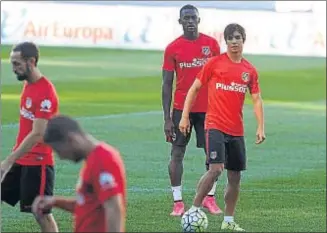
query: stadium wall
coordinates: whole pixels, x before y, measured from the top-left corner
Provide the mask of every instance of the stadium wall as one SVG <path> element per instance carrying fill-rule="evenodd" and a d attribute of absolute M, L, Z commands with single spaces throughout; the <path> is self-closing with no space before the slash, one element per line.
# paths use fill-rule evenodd
<path fill-rule="evenodd" d="M 41 45 L 52 46 L 115 48 L 122 49 L 163 50 L 168 43 L 181 34 L 181 27 L 177 24 L 179 6 L 158 6 L 114 5 L 98 5 L 66 3 L 32 2 L 1 2 L 1 44 L 12 44 L 26 40 L 31 40 Z M 249 10 L 234 10 L 211 8 L 199 8 L 201 16 L 200 31 L 215 37 L 225 51 L 223 36 L 224 27 L 229 23 L 236 22 L 244 26 L 247 32 L 247 40 L 244 52 L 248 54 L 260 54 L 306 56 L 326 57 L 326 11 L 318 13 L 308 12 L 285 12 Z"/>

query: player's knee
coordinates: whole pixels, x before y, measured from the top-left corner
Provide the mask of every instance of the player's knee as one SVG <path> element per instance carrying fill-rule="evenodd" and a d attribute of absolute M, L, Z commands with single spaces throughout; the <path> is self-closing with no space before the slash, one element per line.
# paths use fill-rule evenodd
<path fill-rule="evenodd" d="M 216 164 L 210 164 L 209 167 L 208 173 L 209 173 L 211 177 L 215 180 L 220 176 L 224 169 L 224 164 L 222 163 L 218 163 Z"/>
<path fill-rule="evenodd" d="M 182 146 L 175 146 L 175 144 L 172 148 L 171 155 L 171 159 L 177 162 L 182 162 L 183 160 L 186 149 L 186 147 Z"/>
<path fill-rule="evenodd" d="M 41 228 L 41 232 L 59 232 L 59 230 L 56 222 L 52 214 L 44 214 L 44 215 L 40 217 L 36 217 L 36 219 Z"/>
<path fill-rule="evenodd" d="M 40 226 L 46 226 L 52 223 L 54 219 L 52 214 L 48 214 L 40 215 L 42 216 L 36 215 L 34 214 L 35 219 L 36 219 Z"/>
<path fill-rule="evenodd" d="M 240 185 L 241 177 L 241 173 L 240 171 L 236 171 L 228 170 L 227 175 L 228 180 L 228 184 L 235 187 L 239 187 Z"/>
<path fill-rule="evenodd" d="M 41 228 L 41 231 L 44 232 L 59 232 L 58 227 L 54 218 L 52 214 L 45 214 L 41 216 L 35 216 L 36 219 Z"/>
<path fill-rule="evenodd" d="M 210 165 L 208 161 L 206 161 L 205 164 L 206 171 L 210 171 L 209 170 Z M 217 177 L 215 181 L 218 181 L 218 177 Z"/>

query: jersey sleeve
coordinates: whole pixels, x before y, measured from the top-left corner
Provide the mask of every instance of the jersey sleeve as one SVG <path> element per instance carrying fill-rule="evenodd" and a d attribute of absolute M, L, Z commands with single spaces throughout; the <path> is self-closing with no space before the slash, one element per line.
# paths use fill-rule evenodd
<path fill-rule="evenodd" d="M 162 69 L 168 71 L 174 71 L 175 69 L 175 61 L 173 53 L 171 46 L 167 46 L 164 52 L 164 57 Z"/>
<path fill-rule="evenodd" d="M 212 50 L 214 50 L 212 52 L 213 56 L 216 56 L 220 54 L 220 48 L 219 44 L 217 40 L 214 40 L 213 42 L 213 46 Z"/>
<path fill-rule="evenodd" d="M 119 163 L 114 159 L 112 159 L 113 155 L 100 155 L 96 157 L 97 161 L 92 163 L 94 164 L 92 173 L 93 175 L 93 187 L 95 188 L 95 192 L 100 202 L 103 203 L 110 198 L 118 194 L 122 193 L 122 189 L 120 181 L 122 180 L 122 170 Z"/>
<path fill-rule="evenodd" d="M 248 85 L 249 91 L 251 94 L 255 94 L 260 93 L 260 88 L 258 74 L 256 69 L 253 69 L 253 71 L 251 75 L 249 84 Z"/>
<path fill-rule="evenodd" d="M 215 58 L 210 58 L 207 63 L 203 66 L 201 70 L 196 77 L 201 83 L 202 85 L 206 85 L 209 81 L 211 79 L 212 73 L 212 68 L 215 62 Z"/>
<path fill-rule="evenodd" d="M 40 97 L 37 101 L 37 103 L 35 111 L 35 118 L 48 119 L 49 119 L 57 112 L 58 106 L 58 100 L 57 95 L 54 89 L 49 87 L 48 90 L 43 92 L 45 94 L 40 95 Z"/>

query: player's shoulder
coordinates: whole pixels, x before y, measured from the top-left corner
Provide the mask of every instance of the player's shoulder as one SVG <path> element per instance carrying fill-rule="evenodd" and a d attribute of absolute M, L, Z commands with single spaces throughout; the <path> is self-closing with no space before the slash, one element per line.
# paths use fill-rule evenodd
<path fill-rule="evenodd" d="M 219 54 L 210 58 L 209 59 L 206 64 L 207 69 L 208 68 L 210 67 L 220 66 L 220 67 L 229 62 L 228 58 L 227 60 L 226 57 L 227 59 L 227 54 L 225 53 L 221 53 L 223 54 Z"/>
<path fill-rule="evenodd" d="M 219 54 L 210 58 L 210 59 L 207 61 L 211 63 L 222 62 L 226 60 L 226 53 L 221 53 L 223 54 Z"/>
<path fill-rule="evenodd" d="M 248 69 L 253 70 L 257 71 L 256 70 L 256 68 L 254 64 L 252 63 L 247 59 L 243 57 L 242 61 L 244 66 Z"/>
<path fill-rule="evenodd" d="M 213 37 L 209 35 L 204 33 L 200 33 L 201 38 L 204 40 L 215 42 L 217 42 L 217 40 Z"/>
<path fill-rule="evenodd" d="M 55 87 L 54 86 L 53 82 L 47 77 L 45 76 L 44 75 L 43 80 L 45 84 L 46 85 L 51 87 Z"/>
<path fill-rule="evenodd" d="M 172 41 L 166 46 L 166 50 L 169 50 L 174 49 L 178 47 L 184 42 L 183 37 L 184 36 L 180 36 L 178 37 Z"/>
<path fill-rule="evenodd" d="M 120 157 L 120 153 L 118 149 L 106 143 L 102 142 L 100 142 L 95 149 L 94 154 L 96 154 L 96 156 L 95 157 L 100 159 L 101 161 L 106 160 L 114 160 L 118 157 Z"/>
<path fill-rule="evenodd" d="M 55 91 L 55 87 L 51 80 L 50 81 L 47 77 L 43 76 L 41 80 L 40 79 L 39 87 L 47 91 Z"/>
<path fill-rule="evenodd" d="M 91 168 L 96 170 L 101 169 L 109 169 L 109 170 L 118 168 L 118 170 L 123 171 L 125 170 L 124 164 L 122 158 L 118 149 L 104 142 L 100 142 L 96 147 L 90 154 L 87 159 L 87 162 Z"/>
<path fill-rule="evenodd" d="M 227 52 L 226 52 L 219 54 L 213 58 L 216 58 L 216 60 L 228 60 L 228 57 Z"/>

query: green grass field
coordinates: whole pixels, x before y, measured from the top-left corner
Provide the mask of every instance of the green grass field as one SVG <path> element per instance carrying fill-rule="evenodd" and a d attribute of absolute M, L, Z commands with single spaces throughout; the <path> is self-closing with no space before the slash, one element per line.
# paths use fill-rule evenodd
<path fill-rule="evenodd" d="M 128 203 L 127 232 L 181 232 L 180 219 L 169 217 L 172 205 L 172 199 L 167 171 L 167 164 L 169 160 L 170 148 L 164 141 L 161 107 L 161 68 L 162 52 L 150 52 L 92 49 L 52 48 L 41 47 L 40 69 L 55 83 L 60 97 L 60 112 L 77 117 L 84 127 L 98 138 L 119 148 L 126 163 L 128 178 Z M 326 232 L 326 59 L 314 58 L 259 56 L 246 56 L 258 67 L 265 104 L 266 130 L 267 140 L 262 146 L 254 146 L 254 140 L 256 121 L 248 98 L 244 111 L 248 156 L 248 169 L 243 175 L 242 191 L 236 215 L 237 222 L 248 231 L 255 232 Z M 21 85 L 11 73 L 11 68 L 7 58 L 11 48 L 4 46 L 1 51 L 2 65 L 1 70 L 2 126 L 1 155 L 2 159 L 11 151 L 16 135 Z M 188 148 L 184 166 L 184 198 L 188 207 L 191 205 L 197 181 L 204 171 L 204 157 L 202 150 L 196 149 L 193 140 Z M 25 232 L 40 231 L 31 216 L 19 213 L 18 209 L 2 204 L 2 232 Z M 74 195 L 74 189 L 78 176 L 79 165 L 57 160 L 56 194 L 69 196 Z M 62 232 L 72 231 L 71 215 L 60 211 L 54 211 L 55 217 Z M 209 216 L 209 231 L 218 232 L 223 216 Z M 223 208 L 223 189 L 227 179 L 224 175 L 219 183 L 217 198 Z"/>

